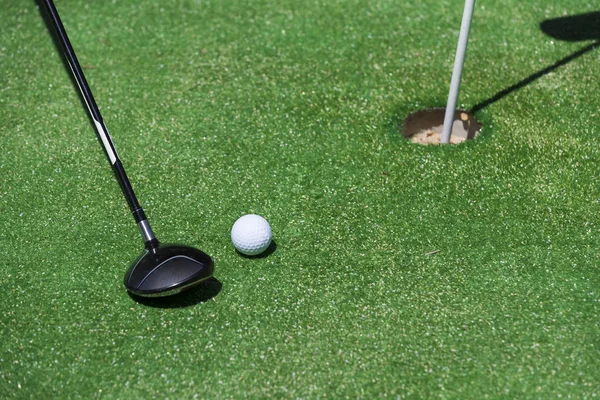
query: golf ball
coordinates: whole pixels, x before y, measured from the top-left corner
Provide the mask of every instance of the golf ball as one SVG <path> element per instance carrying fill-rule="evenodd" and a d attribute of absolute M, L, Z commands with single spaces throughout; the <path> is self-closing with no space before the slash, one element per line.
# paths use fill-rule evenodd
<path fill-rule="evenodd" d="M 253 214 L 249 214 L 243 216 L 236 221 L 233 226 L 231 232 L 231 239 L 234 246 L 240 253 L 247 255 L 257 255 L 265 251 L 269 246 L 272 239 L 272 233 L 271 228 L 266 219 L 258 215 Z"/>

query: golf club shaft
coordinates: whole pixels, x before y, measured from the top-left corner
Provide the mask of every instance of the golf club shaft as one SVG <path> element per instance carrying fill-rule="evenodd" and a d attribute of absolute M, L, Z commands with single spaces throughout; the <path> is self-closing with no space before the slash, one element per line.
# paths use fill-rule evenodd
<path fill-rule="evenodd" d="M 466 0 L 463 15 L 456 54 L 448 99 L 444 121 L 441 142 L 441 143 L 449 144 L 452 129 L 461 80 L 462 73 L 467 46 L 475 0 Z"/>
<path fill-rule="evenodd" d="M 89 113 L 101 142 L 125 197 L 137 224 L 140 230 L 147 247 L 154 247 L 158 245 L 158 242 L 154 235 L 143 210 L 136 197 L 134 191 L 116 151 L 115 147 L 109 134 L 89 86 L 84 75 L 76 56 L 55 6 L 52 0 L 44 0 L 47 9 L 51 20 L 63 49 L 65 57 L 70 67 L 73 76 L 85 101 Z"/>

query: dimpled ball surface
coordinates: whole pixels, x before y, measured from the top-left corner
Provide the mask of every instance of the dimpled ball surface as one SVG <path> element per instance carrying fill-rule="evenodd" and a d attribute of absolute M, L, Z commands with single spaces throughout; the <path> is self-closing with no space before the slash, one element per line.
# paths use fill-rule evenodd
<path fill-rule="evenodd" d="M 234 224 L 231 233 L 231 237 L 234 247 L 241 253 L 247 255 L 257 255 L 265 251 L 269 246 L 271 242 L 272 236 L 271 228 L 266 219 L 258 215 L 252 214 L 240 217 Z"/>

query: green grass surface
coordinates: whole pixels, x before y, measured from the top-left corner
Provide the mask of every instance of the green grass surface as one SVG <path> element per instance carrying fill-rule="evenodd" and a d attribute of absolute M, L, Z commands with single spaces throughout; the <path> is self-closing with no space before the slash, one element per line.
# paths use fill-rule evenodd
<path fill-rule="evenodd" d="M 56 4 L 134 186 L 160 240 L 195 245 L 214 257 L 216 282 L 167 303 L 140 304 L 131 299 L 122 286 L 123 273 L 142 248 L 141 240 L 73 84 L 34 1 L 0 1 L 0 139 L 0 248 L 3 268 L 0 277 L 0 397 L 17 398 L 446 398 L 593 398 L 600 395 L 599 247 L 600 243 L 599 202 L 600 48 L 594 49 L 515 90 L 477 112 L 486 127 L 478 139 L 459 146 L 417 146 L 400 137 L 396 124 L 412 111 L 445 103 L 462 10 L 462 2 L 442 0 L 412 2 L 351 0 L 311 1 L 104 1 L 58 0 Z M 559 41 L 544 35 L 538 24 L 547 19 L 596 11 L 589 1 L 509 1 L 477 3 L 459 103 L 469 109 L 592 43 Z M 234 220 L 246 213 L 260 213 L 270 221 L 278 249 L 265 258 L 247 259 L 235 253 L 228 235 Z"/>

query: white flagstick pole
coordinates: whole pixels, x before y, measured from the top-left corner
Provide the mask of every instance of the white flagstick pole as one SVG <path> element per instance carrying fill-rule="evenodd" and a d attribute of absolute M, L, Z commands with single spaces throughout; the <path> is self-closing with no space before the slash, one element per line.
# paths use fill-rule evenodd
<path fill-rule="evenodd" d="M 456 54 L 453 72 L 451 80 L 450 87 L 442 134 L 441 143 L 448 144 L 450 140 L 452 128 L 461 79 L 465 56 L 467 47 L 470 28 L 475 0 L 466 0 L 463 15 Z"/>

